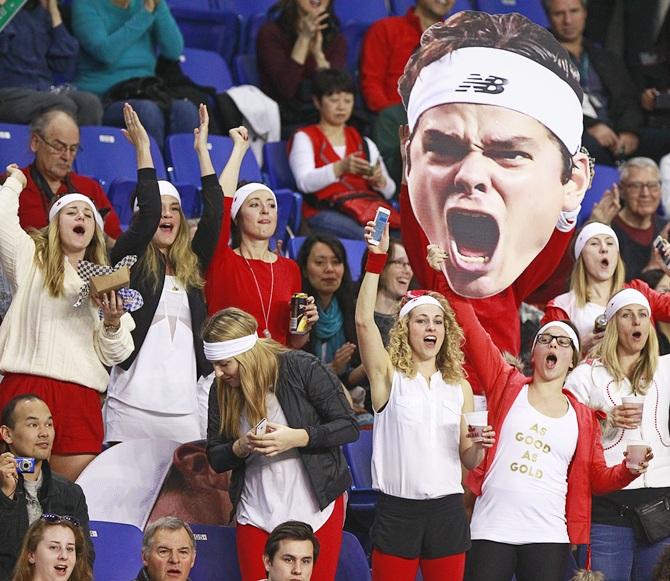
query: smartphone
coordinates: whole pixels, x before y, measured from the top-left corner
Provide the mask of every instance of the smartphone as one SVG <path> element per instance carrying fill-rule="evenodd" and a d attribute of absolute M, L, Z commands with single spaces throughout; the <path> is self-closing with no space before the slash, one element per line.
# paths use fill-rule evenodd
<path fill-rule="evenodd" d="M 374 222 L 375 222 L 374 229 L 370 238 L 369 243 L 376 246 L 379 245 L 382 236 L 385 228 L 389 220 L 390 215 L 390 211 L 386 208 L 380 206 L 377 210 Z"/>
<path fill-rule="evenodd" d="M 265 434 L 266 433 L 267 425 L 268 421 L 267 418 L 262 418 L 254 428 L 254 432 L 256 436 L 261 436 Z"/>
<path fill-rule="evenodd" d="M 670 256 L 665 250 L 665 246 L 666 242 L 664 238 L 660 235 L 655 238 L 653 243 L 654 247 L 658 250 L 666 266 L 670 266 Z"/>

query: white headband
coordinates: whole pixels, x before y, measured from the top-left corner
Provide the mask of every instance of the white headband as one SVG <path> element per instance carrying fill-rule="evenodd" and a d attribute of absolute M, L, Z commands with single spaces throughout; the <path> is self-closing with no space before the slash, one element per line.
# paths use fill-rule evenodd
<path fill-rule="evenodd" d="M 438 300 L 433 297 L 429 295 L 423 295 L 416 298 L 409 300 L 401 309 L 399 313 L 399 320 L 405 316 L 411 311 L 415 308 L 424 305 L 433 305 L 437 306 L 444 311 L 443 307 Z"/>
<path fill-rule="evenodd" d="M 254 334 L 235 339 L 218 342 L 204 342 L 204 353 L 208 361 L 214 362 L 228 359 L 246 352 L 253 348 L 256 344 L 258 340 L 258 336 L 255 332 Z"/>
<path fill-rule="evenodd" d="M 239 188 L 234 194 L 231 212 L 232 219 L 235 219 L 241 207 L 247 198 L 253 193 L 259 191 L 265 191 L 272 194 L 276 205 L 276 197 L 273 191 L 263 184 L 254 182 L 253 183 L 249 183 Z"/>
<path fill-rule="evenodd" d="M 628 288 L 616 293 L 609 301 L 605 310 L 605 315 L 608 322 L 615 315 L 617 311 L 626 306 L 633 305 L 639 305 L 645 308 L 651 316 L 651 310 L 650 305 L 647 299 L 643 294 L 636 290 Z"/>
<path fill-rule="evenodd" d="M 578 259 L 584 247 L 588 241 L 595 236 L 600 235 L 604 235 L 612 237 L 614 240 L 618 251 L 619 249 L 619 244 L 617 236 L 613 229 L 607 225 L 599 222 L 594 222 L 586 225 L 582 229 L 576 240 L 574 249 L 575 259 Z"/>
<path fill-rule="evenodd" d="M 78 201 L 84 202 L 92 209 L 95 221 L 100 228 L 103 229 L 104 225 L 102 217 L 99 213 L 93 202 L 89 197 L 79 193 L 70 193 L 64 195 L 57 199 L 55 203 L 50 208 L 48 217 L 50 222 L 54 219 L 59 212 L 67 205 L 73 202 Z"/>
<path fill-rule="evenodd" d="M 531 59 L 507 50 L 483 47 L 469 47 L 456 50 L 422 68 L 412 89 L 407 107 L 409 127 L 412 132 L 422 113 L 435 106 L 450 103 L 469 103 L 501 106 L 532 117 L 552 131 L 573 156 L 580 148 L 583 125 L 583 115 L 581 101 L 571 86 L 552 71 Z"/>
<path fill-rule="evenodd" d="M 170 196 L 176 198 L 179 203 L 180 208 L 182 204 L 179 192 L 173 184 L 165 180 L 158 180 L 159 192 L 161 196 Z M 139 211 L 139 204 L 137 198 L 135 198 L 133 208 L 133 212 Z"/>
<path fill-rule="evenodd" d="M 580 348 L 580 344 L 577 335 L 573 329 L 569 325 L 562 321 L 552 321 L 547 323 L 540 328 L 536 334 L 532 344 L 531 353 L 534 349 L 537 341 L 537 337 L 544 332 L 549 328 L 554 327 L 558 327 L 565 331 L 572 341 L 575 351 L 579 352 Z"/>

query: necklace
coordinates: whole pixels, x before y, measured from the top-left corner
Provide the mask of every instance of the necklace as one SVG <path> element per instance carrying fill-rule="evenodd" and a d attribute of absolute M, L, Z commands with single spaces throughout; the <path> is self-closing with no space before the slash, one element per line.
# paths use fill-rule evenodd
<path fill-rule="evenodd" d="M 270 292 L 268 301 L 267 312 L 263 303 L 263 299 L 259 283 L 252 267 L 250 263 L 240 250 L 240 254 L 244 260 L 251 273 L 254 280 L 260 304 L 264 320 L 265 326 L 263 333 L 266 338 L 272 338 L 269 329 L 269 320 L 274 288 L 274 279 L 273 262 L 270 262 L 271 284 Z"/>

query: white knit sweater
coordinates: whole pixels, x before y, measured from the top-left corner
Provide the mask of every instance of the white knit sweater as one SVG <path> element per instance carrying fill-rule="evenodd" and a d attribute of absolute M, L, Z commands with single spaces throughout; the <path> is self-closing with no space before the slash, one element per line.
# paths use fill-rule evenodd
<path fill-rule="evenodd" d="M 129 313 L 122 316 L 120 329 L 114 333 L 106 332 L 98 316 L 98 309 L 92 301 L 86 301 L 78 308 L 73 307 L 83 282 L 69 262 L 65 259 L 64 295 L 60 297 L 52 297 L 44 285 L 44 278 L 34 259 L 35 245 L 30 236 L 21 228 L 18 217 L 19 196 L 22 189 L 19 181 L 9 176 L 0 190 L 0 263 L 12 288 L 13 300 L 0 329 L 0 370 L 4 373 L 25 373 L 72 382 L 103 392 L 107 388 L 108 374 L 104 368 L 124 361 L 132 352 L 134 348 L 131 332 L 135 325 Z"/>

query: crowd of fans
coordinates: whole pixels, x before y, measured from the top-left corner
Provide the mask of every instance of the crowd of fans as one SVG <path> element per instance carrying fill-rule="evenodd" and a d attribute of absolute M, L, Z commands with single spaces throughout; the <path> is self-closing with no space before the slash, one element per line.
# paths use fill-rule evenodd
<path fill-rule="evenodd" d="M 288 163 L 303 198 L 303 243 L 294 261 L 277 246 L 278 197 L 265 183 L 240 183 L 240 169 L 253 139 L 244 124 L 228 130 L 233 147 L 224 168 L 213 167 L 207 138 L 226 116 L 215 99 L 198 104 L 171 93 L 157 70 L 158 58 L 176 63 L 185 45 L 167 0 L 74 0 L 64 8 L 55 0 L 29 0 L 0 34 L 0 121 L 28 124 L 33 163 L 7 166 L 0 196 L 0 580 L 92 579 L 95 557 L 85 493 L 75 481 L 105 449 L 137 439 L 205 440 L 208 470 L 229 475 L 228 491 L 242 580 L 335 579 L 352 478 L 342 448 L 358 439 L 360 429 L 373 429 L 372 481 L 378 493 L 370 559 L 373 580 L 414 580 L 419 567 L 426 581 L 463 578 L 473 581 L 561 581 L 599 570 L 607 580 L 670 580 L 670 334 L 670 222 L 665 220 L 670 189 L 670 137 L 665 100 L 670 93 L 670 19 L 657 14 L 650 45 L 620 56 L 602 46 L 584 0 L 542 0 L 552 34 L 515 15 L 482 20 L 463 12 L 447 21 L 453 0 L 419 0 L 404 14 L 373 22 L 364 37 L 358 71 L 346 71 L 348 48 L 332 0 L 278 0 L 256 37 L 260 88 L 278 104 Z M 432 101 L 419 111 L 409 98 L 435 80 L 426 39 L 453 43 L 448 50 L 484 48 L 528 56 L 547 36 L 552 47 L 540 58 L 559 61 L 552 72 L 581 103 L 582 136 L 545 124 L 536 155 L 502 141 L 473 148 L 505 199 L 506 218 L 496 225 L 501 249 L 516 265 L 487 256 L 493 276 L 456 278 L 454 262 L 480 262 L 490 224 L 464 206 L 450 208 L 463 225 L 448 237 L 441 198 L 416 202 L 443 187 L 442 167 L 461 159 L 457 185 L 472 184 L 471 195 L 485 191 L 466 138 L 439 132 L 452 118 L 476 118 L 471 101 Z M 80 125 L 119 125 L 136 152 L 137 170 L 132 222 L 125 230 L 98 180 L 72 171 L 80 145 Z M 138 580 L 187 579 L 197 557 L 196 537 L 186 521 L 169 515 L 150 522 L 145 529 Z M 161 147 L 171 133 L 191 133 L 201 178 L 202 215 L 191 224 L 175 185 L 157 178 L 150 135 Z M 595 164 L 618 166 L 619 180 L 604 193 L 580 230 L 574 227 Z M 525 109 L 498 108 L 478 128 L 541 125 Z M 343 238 L 366 243 L 360 280 L 353 280 Z M 535 155 L 553 171 L 526 170 L 526 182 L 501 171 Z M 91 276 L 131 269 L 125 283 L 95 292 Z M 525 338 L 518 312 L 528 302 L 542 310 Z M 374 212 L 381 206 L 390 214 L 381 240 L 372 240 Z M 480 425 L 470 418 L 486 410 L 489 418 Z M 608 12 L 594 0 L 593 14 Z"/>

